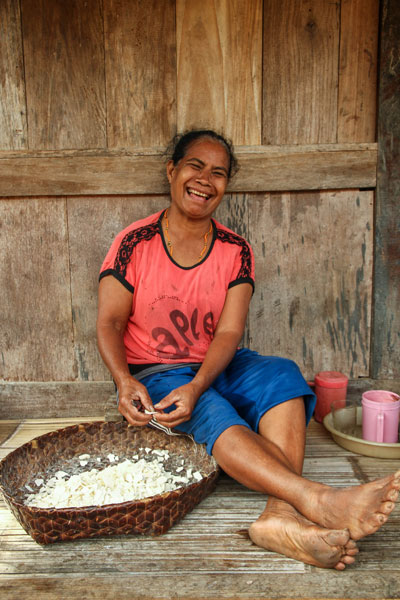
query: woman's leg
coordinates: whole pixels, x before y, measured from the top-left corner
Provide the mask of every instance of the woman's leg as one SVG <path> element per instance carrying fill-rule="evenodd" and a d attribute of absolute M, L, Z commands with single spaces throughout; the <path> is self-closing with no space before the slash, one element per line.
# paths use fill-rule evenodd
<path fill-rule="evenodd" d="M 301 477 L 301 469 L 304 452 L 304 411 L 301 398 L 276 406 L 263 416 L 260 423 L 260 435 L 240 426 L 230 427 L 219 436 L 213 447 L 213 454 L 217 461 L 228 474 L 241 483 L 252 489 L 263 492 L 288 504 L 310 521 L 324 528 L 342 531 L 348 529 L 352 539 L 357 540 L 376 531 L 387 519 L 394 507 L 394 503 L 398 496 L 400 487 L 400 471 L 388 477 L 360 486 L 342 489 L 333 488 Z M 278 505 L 272 501 L 267 510 L 278 507 L 281 512 L 284 505 Z M 342 544 L 339 540 L 335 545 L 346 546 L 345 537 Z M 296 425 L 299 419 L 303 424 L 300 428 Z"/>
<path fill-rule="evenodd" d="M 252 541 L 258 545 L 313 565 L 324 567 L 332 567 L 338 570 L 343 570 L 348 565 L 353 563 L 358 550 L 355 542 L 350 539 L 348 530 L 331 530 L 323 528 L 308 520 L 288 503 L 273 496 L 269 496 L 265 510 L 249 529 L 249 534 Z M 304 404 L 302 398 L 291 400 L 272 409 L 263 416 L 259 424 L 259 434 L 268 440 L 274 437 L 274 443 L 280 448 L 294 472 L 301 475 L 303 467 L 306 431 Z M 282 422 L 289 421 L 294 425 L 290 428 L 281 428 L 276 431 L 276 419 Z"/>

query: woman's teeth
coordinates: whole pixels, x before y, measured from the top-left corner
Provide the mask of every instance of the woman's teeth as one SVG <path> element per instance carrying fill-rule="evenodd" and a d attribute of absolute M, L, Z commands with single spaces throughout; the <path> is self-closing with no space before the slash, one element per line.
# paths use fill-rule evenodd
<path fill-rule="evenodd" d="M 198 196 L 204 198 L 208 199 L 209 197 L 209 195 L 196 190 L 191 189 L 189 188 L 188 190 L 189 194 Z"/>

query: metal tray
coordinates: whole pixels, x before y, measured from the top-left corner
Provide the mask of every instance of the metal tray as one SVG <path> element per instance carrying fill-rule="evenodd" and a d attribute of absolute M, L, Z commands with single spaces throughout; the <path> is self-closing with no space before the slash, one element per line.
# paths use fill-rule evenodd
<path fill-rule="evenodd" d="M 323 419 L 323 423 L 326 428 L 331 434 L 335 442 L 342 447 L 352 452 L 370 457 L 379 458 L 400 459 L 400 443 L 382 443 L 367 441 L 362 438 L 362 407 L 357 407 L 357 426 L 354 437 L 334 428 L 332 413 L 328 413 Z"/>

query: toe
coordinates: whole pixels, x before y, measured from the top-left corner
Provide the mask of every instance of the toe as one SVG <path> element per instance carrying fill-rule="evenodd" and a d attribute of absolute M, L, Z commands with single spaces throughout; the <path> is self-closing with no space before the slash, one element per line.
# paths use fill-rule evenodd
<path fill-rule="evenodd" d="M 388 500 L 391 501 L 395 502 L 398 498 L 399 494 L 399 490 L 395 489 L 393 489 L 389 491 L 387 495 Z"/>
<path fill-rule="evenodd" d="M 384 515 L 389 515 L 393 510 L 395 506 L 396 505 L 392 502 L 388 502 L 390 501 L 386 502 L 385 502 L 381 505 L 380 510 Z"/>
<path fill-rule="evenodd" d="M 340 561 L 335 565 L 334 569 L 341 571 L 343 571 L 346 567 L 345 563 L 344 563 L 341 561 Z"/>
<path fill-rule="evenodd" d="M 326 540 L 330 546 L 345 546 L 349 541 L 350 534 L 347 528 L 342 530 L 331 530 L 326 536 Z"/>
<path fill-rule="evenodd" d="M 380 525 L 383 525 L 387 520 L 387 515 L 386 515 L 382 513 L 378 513 L 378 520 Z"/>
<path fill-rule="evenodd" d="M 348 565 L 353 564 L 355 562 L 355 558 L 354 556 L 350 556 L 346 555 L 347 556 L 342 557 L 341 561 L 345 564 Z"/>

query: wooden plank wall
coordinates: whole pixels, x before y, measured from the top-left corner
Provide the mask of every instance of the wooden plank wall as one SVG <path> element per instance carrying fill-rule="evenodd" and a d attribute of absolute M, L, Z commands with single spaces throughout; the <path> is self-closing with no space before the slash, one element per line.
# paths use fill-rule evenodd
<path fill-rule="evenodd" d="M 247 0 L 90 0 L 86 2 L 55 0 L 6 0 L 0 4 L 0 218 L 2 266 L 0 272 L 0 376 L 4 406 L 11 410 L 17 382 L 97 384 L 110 378 L 96 350 L 95 333 L 97 274 L 103 257 L 114 235 L 127 224 L 167 205 L 162 150 L 175 132 L 197 126 L 221 129 L 234 141 L 243 164 L 217 217 L 250 240 L 256 253 L 257 284 L 244 341 L 261 352 L 291 356 L 310 379 L 320 369 L 339 369 L 353 378 L 370 376 L 374 197 L 377 152 L 376 133 L 377 46 L 379 29 L 378 0 Z M 388 366 L 381 364 L 381 376 Z"/>
<path fill-rule="evenodd" d="M 380 61 L 382 74 L 379 87 L 379 126 L 378 130 L 379 150 L 376 212 L 375 277 L 373 313 L 375 328 L 375 335 L 373 339 L 372 376 L 377 377 L 383 370 L 390 378 L 399 377 L 400 319 L 399 303 L 400 297 L 400 120 L 400 50 L 398 41 L 400 36 L 400 4 L 392 0 L 384 0 L 382 8 L 382 38 Z"/>

